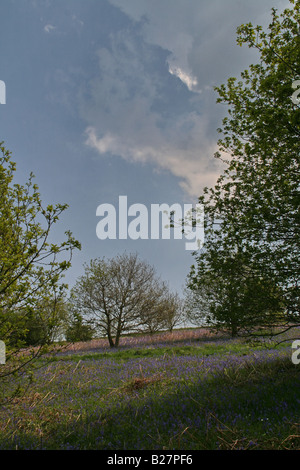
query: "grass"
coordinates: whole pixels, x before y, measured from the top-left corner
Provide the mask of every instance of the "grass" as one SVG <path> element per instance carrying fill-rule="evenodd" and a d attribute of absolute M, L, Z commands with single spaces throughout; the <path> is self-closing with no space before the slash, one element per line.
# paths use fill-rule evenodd
<path fill-rule="evenodd" d="M 131 359 L 163 357 L 172 356 L 198 356 L 205 357 L 213 355 L 222 355 L 234 353 L 238 355 L 246 355 L 249 350 L 261 350 L 260 346 L 252 347 L 248 346 L 232 345 L 232 349 L 230 351 L 230 346 L 215 346 L 211 344 L 203 347 L 188 346 L 176 347 L 155 347 L 144 349 L 134 349 L 100 353 L 76 354 L 68 355 L 64 357 L 53 357 L 50 361 L 56 362 L 67 361 L 71 361 L 75 362 L 85 360 L 100 360 L 106 358 L 110 358 L 119 361 L 126 361 Z"/>
<path fill-rule="evenodd" d="M 27 392 L 0 409 L 0 449 L 57 449 L 174 450 L 300 449 L 300 368 L 291 362 L 290 344 L 277 349 L 243 341 L 218 338 L 192 338 L 183 331 L 180 343 L 177 337 L 147 343 L 143 337 L 136 338 L 133 346 L 123 346 L 118 350 L 88 351 L 87 347 L 48 360 L 42 359 L 34 374 L 34 380 Z"/>

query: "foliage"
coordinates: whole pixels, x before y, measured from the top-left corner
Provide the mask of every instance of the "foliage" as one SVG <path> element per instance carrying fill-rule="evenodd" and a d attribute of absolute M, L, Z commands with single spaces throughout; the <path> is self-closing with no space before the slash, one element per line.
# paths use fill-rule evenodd
<path fill-rule="evenodd" d="M 83 317 L 78 312 L 74 312 L 67 328 L 66 327 L 65 336 L 66 341 L 71 342 L 90 341 L 94 335 L 94 331 L 91 325 L 84 323 Z"/>
<path fill-rule="evenodd" d="M 70 266 L 73 251 L 80 248 L 79 242 L 75 240 L 69 231 L 65 232 L 66 240 L 59 244 L 50 243 L 50 233 L 53 226 L 68 206 L 59 204 L 43 207 L 37 185 L 33 183 L 33 177 L 32 173 L 25 186 L 13 183 L 16 166 L 11 157 L 11 153 L 0 143 L 1 154 L 0 161 L 0 337 L 6 346 L 6 365 L 1 367 L 0 377 L 4 377 L 29 365 L 30 361 L 35 358 L 42 352 L 42 348 L 26 353 L 20 354 L 20 350 L 35 338 L 37 331 L 32 330 L 33 322 L 38 322 L 39 338 L 43 344 L 48 343 L 58 314 L 58 309 L 66 287 L 62 282 L 63 274 Z"/>
<path fill-rule="evenodd" d="M 205 246 L 199 253 L 195 253 L 196 262 L 191 272 L 188 282 L 189 287 L 208 297 L 208 304 L 212 319 L 216 323 L 232 325 L 232 319 L 237 327 L 276 324 L 280 321 L 288 324 L 299 324 L 300 317 L 299 304 L 299 161 L 300 108 L 292 99 L 294 82 L 300 75 L 300 65 L 299 2 L 290 1 L 292 8 L 286 10 L 278 17 L 276 10 L 272 9 L 272 21 L 266 33 L 261 26 L 254 27 L 251 23 L 238 27 L 237 43 L 241 46 L 246 43 L 249 48 L 256 48 L 260 55 L 260 62 L 241 73 L 241 79 L 230 78 L 226 84 L 216 88 L 219 95 L 218 102 L 228 105 L 228 116 L 223 119 L 223 128 L 218 131 L 223 134 L 216 157 L 226 163 L 226 168 L 213 188 L 206 188 L 199 199 L 205 210 Z"/>
<path fill-rule="evenodd" d="M 222 264 L 216 259 L 211 263 L 209 271 L 199 259 L 197 275 L 193 266 L 189 275 L 188 291 L 186 299 L 186 314 L 189 321 L 195 324 L 211 325 L 230 330 L 232 338 L 240 333 L 250 332 L 258 326 L 262 327 L 278 323 L 283 319 L 282 311 L 281 292 L 271 279 L 265 279 L 253 272 L 250 272 L 237 256 L 222 258 Z"/>
<path fill-rule="evenodd" d="M 35 346 L 39 345 L 50 344 L 57 340 L 62 339 L 64 329 L 67 318 L 67 310 L 66 303 L 62 297 L 57 299 L 46 299 L 35 307 L 35 310 L 31 309 L 29 310 L 25 321 L 23 333 L 24 335 L 24 346 Z"/>

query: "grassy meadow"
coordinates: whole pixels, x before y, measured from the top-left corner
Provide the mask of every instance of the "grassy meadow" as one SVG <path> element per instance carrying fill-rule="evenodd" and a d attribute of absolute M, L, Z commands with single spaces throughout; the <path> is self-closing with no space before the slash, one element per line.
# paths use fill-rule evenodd
<path fill-rule="evenodd" d="M 53 450 L 93 449 L 124 450 L 288 450 L 300 449 L 300 366 L 291 362 L 291 339 L 276 346 L 271 342 L 235 339 L 220 335 L 214 335 L 207 330 L 199 329 L 187 329 L 151 336 L 129 336 L 122 338 L 119 348 L 111 351 L 103 339 L 70 345 L 55 355 L 39 359 L 29 387 L 9 403 L 0 408 L 0 449 Z"/>

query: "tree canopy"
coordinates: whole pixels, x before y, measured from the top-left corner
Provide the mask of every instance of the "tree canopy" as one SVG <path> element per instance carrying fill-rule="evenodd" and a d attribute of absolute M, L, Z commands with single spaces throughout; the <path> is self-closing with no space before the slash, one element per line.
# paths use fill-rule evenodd
<path fill-rule="evenodd" d="M 241 73 L 240 79 L 230 78 L 227 83 L 215 88 L 218 94 L 217 102 L 228 105 L 228 114 L 223 120 L 223 126 L 218 130 L 222 135 L 219 141 L 219 150 L 215 156 L 223 161 L 226 167 L 213 188 L 205 188 L 199 199 L 205 210 L 205 242 L 203 250 L 195 255 L 196 262 L 190 275 L 189 285 L 193 290 L 211 280 L 214 285 L 222 283 L 224 305 L 211 304 L 216 317 L 227 310 L 225 304 L 232 290 L 236 291 L 230 302 L 231 314 L 239 305 L 240 311 L 238 315 L 240 325 L 271 324 L 281 321 L 287 324 L 299 324 L 299 232 L 299 161 L 300 112 L 298 100 L 293 99 L 295 83 L 300 76 L 300 39 L 299 2 L 290 1 L 291 6 L 280 15 L 272 8 L 272 19 L 266 32 L 261 26 L 254 26 L 250 23 L 242 25 L 237 29 L 237 44 L 241 46 L 245 44 L 258 50 L 260 61 Z"/>
<path fill-rule="evenodd" d="M 66 239 L 59 244 L 50 242 L 51 229 L 63 212 L 67 209 L 67 205 L 60 204 L 43 207 L 37 184 L 33 183 L 33 173 L 25 185 L 16 184 L 13 179 L 16 171 L 16 165 L 11 158 L 11 154 L 4 146 L 3 141 L 0 145 L 1 156 L 0 161 L 0 338 L 6 345 L 6 365 L 1 367 L 0 376 L 3 377 L 12 372 L 21 369 L 40 353 L 41 349 L 32 351 L 31 355 L 22 356 L 20 350 L 27 345 L 29 335 L 26 334 L 33 318 L 38 319 L 39 325 L 43 324 L 43 344 L 48 343 L 50 333 L 57 317 L 58 308 L 67 286 L 63 282 L 64 273 L 70 267 L 73 249 L 80 249 L 80 244 L 69 231 L 65 232 Z"/>
<path fill-rule="evenodd" d="M 89 264 L 85 264 L 85 273 L 77 281 L 71 292 L 71 300 L 74 311 L 78 311 L 85 320 L 92 321 L 98 332 L 105 335 L 108 339 L 110 347 L 118 347 L 121 334 L 142 331 L 153 333 L 178 319 L 177 314 L 177 296 L 170 293 L 166 284 L 160 281 L 153 267 L 146 262 L 140 259 L 136 253 L 125 253 L 110 259 L 102 258 L 91 260 Z"/>

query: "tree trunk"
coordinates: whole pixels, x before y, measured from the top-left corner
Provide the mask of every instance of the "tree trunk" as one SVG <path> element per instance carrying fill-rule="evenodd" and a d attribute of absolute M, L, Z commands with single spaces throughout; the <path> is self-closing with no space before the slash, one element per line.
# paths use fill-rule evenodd
<path fill-rule="evenodd" d="M 110 348 L 114 348 L 115 346 L 115 342 L 114 344 L 113 338 L 111 334 L 110 329 L 108 329 L 107 332 L 108 339 L 110 347 Z"/>
<path fill-rule="evenodd" d="M 115 347 L 118 347 L 119 346 L 120 334 L 119 332 L 118 332 L 115 338 Z"/>
<path fill-rule="evenodd" d="M 122 307 L 120 307 L 120 311 L 118 321 L 117 329 L 115 339 L 115 347 L 118 347 L 119 345 L 120 335 L 121 337 L 122 331 L 122 319 L 123 311 Z"/>
<path fill-rule="evenodd" d="M 231 326 L 231 337 L 233 338 L 237 336 L 238 334 L 238 330 L 237 325 L 236 323 L 232 323 Z"/>

